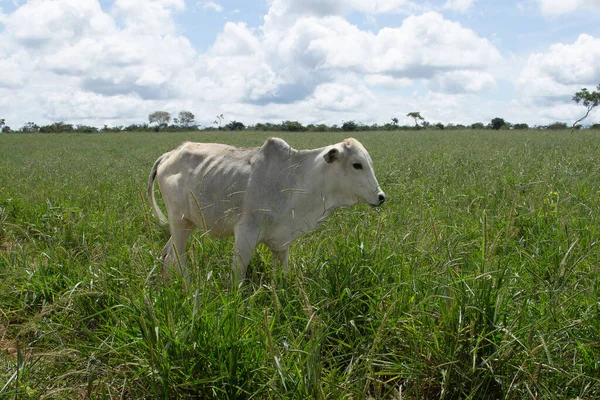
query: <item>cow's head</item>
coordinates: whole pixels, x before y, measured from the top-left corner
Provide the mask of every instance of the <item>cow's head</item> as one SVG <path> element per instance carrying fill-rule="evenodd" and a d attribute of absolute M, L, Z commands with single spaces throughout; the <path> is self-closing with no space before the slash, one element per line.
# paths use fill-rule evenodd
<path fill-rule="evenodd" d="M 367 151 L 360 142 L 353 138 L 349 138 L 338 144 L 328 147 L 324 153 L 323 158 L 326 164 L 325 172 L 327 185 L 332 189 L 336 204 L 344 207 L 358 202 L 363 201 L 372 206 L 378 206 L 384 203 L 387 197 L 380 187 L 374 173 L 371 159 Z"/>

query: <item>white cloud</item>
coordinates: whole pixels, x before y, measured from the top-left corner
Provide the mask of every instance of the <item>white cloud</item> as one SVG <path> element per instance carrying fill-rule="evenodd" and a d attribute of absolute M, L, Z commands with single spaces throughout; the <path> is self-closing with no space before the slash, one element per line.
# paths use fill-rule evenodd
<path fill-rule="evenodd" d="M 286 64 L 296 63 L 310 69 L 344 69 L 363 68 L 361 65 L 369 60 L 370 50 L 374 37 L 372 33 L 362 31 L 342 18 L 335 16 L 321 18 L 309 17 L 299 19 L 290 29 L 277 32 L 280 39 L 275 45 L 278 57 Z M 267 46 L 271 45 L 271 37 L 267 36 Z"/>
<path fill-rule="evenodd" d="M 114 31 L 114 25 L 112 19 L 101 12 L 100 6 L 96 0 L 66 0 L 59 2 L 33 2 L 25 4 L 17 9 L 13 14 L 4 17 L 5 31 L 10 33 L 11 38 L 20 45 L 40 51 L 67 43 L 71 43 L 81 37 L 90 36 L 96 36 Z"/>
<path fill-rule="evenodd" d="M 557 43 L 551 46 L 547 52 L 531 54 L 515 83 L 519 92 L 523 97 L 518 103 L 521 109 L 526 110 L 538 119 L 533 123 L 550 123 L 556 121 L 566 121 L 570 123 L 581 117 L 583 109 L 572 101 L 572 96 L 583 87 L 593 90 L 600 81 L 600 39 L 582 33 L 574 43 L 570 44 Z M 596 121 L 600 113 L 597 112 L 590 114 L 588 121 Z"/>
<path fill-rule="evenodd" d="M 452 94 L 463 93 L 474 93 L 489 92 L 496 88 L 496 82 L 494 77 L 488 73 L 479 71 L 461 70 L 455 70 L 457 71 L 446 72 L 436 75 L 431 81 L 430 86 L 434 91 L 439 92 Z"/>
<path fill-rule="evenodd" d="M 3 114 L 17 119 L 18 125 L 30 120 L 42 123 L 65 119 L 75 123 L 79 120 L 102 122 L 106 120 L 117 121 L 131 118 L 128 112 L 134 112 L 138 121 L 145 119 L 144 115 L 155 100 L 176 96 L 181 88 L 189 85 L 182 77 L 189 77 L 197 56 L 187 39 L 174 33 L 171 10 L 184 10 L 185 3 L 181 0 L 116 0 L 112 12 L 123 18 L 124 26 L 119 29 L 113 17 L 102 10 L 97 0 L 62 0 L 58 1 L 34 1 L 23 5 L 3 18 L 4 30 L 0 32 L 0 91 L 10 89 L 13 93 L 0 93 L 0 98 L 12 98 L 11 102 L 0 104 Z M 127 100 L 136 107 L 125 106 Z M 17 116 L 27 110 L 27 115 Z"/>
<path fill-rule="evenodd" d="M 147 66 L 141 70 L 139 78 L 135 82 L 136 85 L 148 87 L 160 86 L 166 83 L 170 79 L 170 74 L 165 73 L 165 72 L 151 66 Z"/>
<path fill-rule="evenodd" d="M 407 87 L 411 85 L 412 81 L 407 78 L 395 78 L 388 75 L 373 74 L 365 76 L 365 81 L 369 86 L 389 88 L 390 89 L 398 89 Z"/>
<path fill-rule="evenodd" d="M 0 88 L 15 89 L 23 88 L 27 82 L 30 70 L 26 66 L 30 59 L 25 52 L 21 51 L 13 54 L 7 58 L 0 58 Z"/>
<path fill-rule="evenodd" d="M 543 14 L 547 16 L 557 16 L 574 12 L 578 10 L 600 10 L 600 2 L 597 0 L 536 0 Z"/>
<path fill-rule="evenodd" d="M 418 6 L 418 2 L 416 2 L 405 0 L 349 0 L 348 3 L 352 8 L 364 13 L 375 14 L 379 14 L 397 12 L 411 12 L 421 10 L 423 7 Z"/>
<path fill-rule="evenodd" d="M 243 22 L 237 23 L 227 22 L 224 27 L 223 32 L 218 35 L 215 42 L 209 50 L 210 54 L 217 56 L 230 56 L 251 55 L 260 51 L 260 44 L 259 40 Z"/>
<path fill-rule="evenodd" d="M 174 8 L 180 10 L 185 10 L 185 0 L 115 0 L 115 4 L 119 7 L 129 9 L 137 7 L 141 8 L 148 7 L 157 7 Z"/>
<path fill-rule="evenodd" d="M 127 30 L 136 34 L 145 35 L 175 34 L 176 30 L 172 15 L 172 11 L 182 11 L 186 8 L 184 0 L 115 0 L 113 9 L 116 15 L 125 17 Z M 84 0 L 93 2 L 97 3 L 97 0 Z M 69 0 L 73 2 L 78 0 Z"/>
<path fill-rule="evenodd" d="M 178 112 L 178 106 L 215 115 L 223 112 L 248 123 L 269 119 L 298 119 L 309 122 L 339 123 L 340 119 L 374 122 L 385 109 L 385 120 L 398 112 L 395 108 L 405 107 L 406 98 L 396 96 L 396 102 L 382 96 L 378 91 L 401 89 L 405 91 L 416 82 L 425 82 L 433 93 L 455 94 L 476 93 L 492 90 L 496 84 L 488 69 L 503 60 L 497 49 L 473 31 L 432 12 L 405 18 L 400 25 L 370 32 L 350 23 L 341 15 L 351 9 L 370 14 L 408 11 L 417 7 L 410 1 L 314 0 L 303 2 L 275 0 L 261 28 L 251 28 L 243 22 L 227 22 L 207 52 L 199 55 L 189 41 L 178 33 L 173 13 L 184 10 L 184 0 L 116 0 L 109 14 L 102 10 L 97 0 L 64 0 L 59 2 L 30 2 L 4 17 L 5 29 L 0 34 L 0 91 L 19 90 L 20 102 L 0 102 L 4 115 L 17 118 L 20 109 L 37 110 L 38 114 L 20 118 L 19 124 L 32 120 L 42 124 L 64 118 L 70 122 L 128 123 L 145 121 L 148 113 L 157 109 Z M 37 22 L 32 29 L 24 29 L 32 19 Z"/>
<path fill-rule="evenodd" d="M 140 123 L 139 107 L 145 107 L 145 103 L 140 97 L 120 95 L 110 97 L 94 94 L 85 93 L 75 89 L 75 90 L 54 91 L 49 93 L 42 98 L 40 102 L 40 106 L 44 111 L 44 116 L 51 121 L 59 121 L 84 123 L 91 120 L 90 124 L 94 124 L 103 121 L 110 124 L 113 120 L 116 124 L 121 124 L 123 120 L 133 123 Z"/>
<path fill-rule="evenodd" d="M 429 78 L 439 72 L 443 72 L 454 69 L 483 69 L 501 61 L 502 57 L 496 48 L 485 39 L 479 37 L 472 31 L 463 27 L 457 23 L 446 20 L 438 13 L 431 12 L 418 16 L 411 16 L 405 19 L 400 28 L 384 28 L 378 33 L 375 45 L 375 51 L 377 60 L 375 69 L 380 73 L 384 72 L 397 75 L 402 75 L 410 77 Z"/>
<path fill-rule="evenodd" d="M 224 11 L 224 9 L 222 5 L 213 1 L 198 1 L 196 6 L 200 7 L 205 10 L 212 10 L 219 13 Z"/>
<path fill-rule="evenodd" d="M 535 53 L 530 56 L 517 81 L 517 87 L 525 96 L 550 98 L 557 97 L 569 100 L 571 96 L 582 87 L 595 87 L 600 80 L 600 39 L 582 33 L 573 44 L 553 44 L 547 53 Z"/>
<path fill-rule="evenodd" d="M 284 66 L 297 79 L 303 79 L 308 71 L 315 85 L 340 73 L 351 72 L 364 76 L 387 76 L 393 79 L 432 79 L 441 73 L 447 76 L 439 81 L 448 81 L 452 76 L 454 82 L 453 91 L 460 91 L 459 83 L 463 83 L 464 92 L 488 91 L 495 86 L 494 77 L 483 71 L 502 61 L 502 57 L 496 48 L 485 39 L 478 37 L 474 32 L 444 18 L 438 13 L 431 12 L 426 14 L 407 17 L 399 28 L 385 28 L 376 33 L 361 30 L 340 16 L 314 17 L 303 17 L 296 20 L 294 24 L 285 28 L 274 25 L 263 29 L 264 39 L 262 46 L 269 55 L 275 70 Z M 470 71 L 480 71 L 471 75 L 478 79 L 473 83 L 460 78 Z M 448 85 L 437 84 L 432 87 L 447 90 Z M 463 71 L 458 75 L 448 75 L 455 70 Z"/>
<path fill-rule="evenodd" d="M 267 14 L 264 18 L 265 23 L 264 26 L 265 30 L 281 29 L 291 25 L 297 20 L 302 17 L 313 17 L 342 16 L 347 13 L 354 11 L 366 14 L 405 13 L 418 12 L 422 11 L 426 8 L 417 2 L 406 0 L 305 0 L 301 1 L 293 0 L 273 0 Z"/>
<path fill-rule="evenodd" d="M 338 123 L 342 120 L 354 120 L 367 123 L 387 121 L 393 116 L 400 116 L 413 109 L 422 111 L 430 120 L 459 122 L 457 114 L 481 112 L 482 107 L 468 107 L 475 93 L 488 92 L 497 86 L 490 70 L 504 61 L 498 50 L 487 40 L 461 25 L 433 12 L 398 19 L 397 25 L 376 31 L 363 30 L 343 17 L 354 10 L 369 15 L 406 12 L 420 8 L 411 1 L 311 0 L 305 2 L 275 0 L 261 27 L 253 28 L 242 22 L 227 22 L 207 52 L 199 55 L 188 39 L 179 33 L 173 14 L 185 9 L 184 0 L 116 0 L 110 12 L 103 11 L 97 0 L 31 1 L 3 17 L 4 30 L 0 32 L 0 108 L 10 124 L 17 127 L 30 120 L 41 124 L 62 120 L 72 123 L 125 125 L 145 121 L 149 112 L 159 109 L 175 112 L 188 109 L 198 114 L 216 115 L 222 113 L 246 123 L 287 119 L 315 122 Z M 411 95 L 392 94 L 395 89 L 404 93 L 416 90 L 413 85 L 428 92 Z"/>
<path fill-rule="evenodd" d="M 461 13 L 465 13 L 467 11 L 473 6 L 474 2 L 474 0 L 447 0 L 443 7 L 444 9 L 448 9 L 457 12 Z"/>
<path fill-rule="evenodd" d="M 364 108 L 373 103 L 374 97 L 366 87 L 362 86 L 357 87 L 338 83 L 323 83 L 316 88 L 312 96 L 316 107 L 323 110 L 340 111 L 350 111 Z"/>

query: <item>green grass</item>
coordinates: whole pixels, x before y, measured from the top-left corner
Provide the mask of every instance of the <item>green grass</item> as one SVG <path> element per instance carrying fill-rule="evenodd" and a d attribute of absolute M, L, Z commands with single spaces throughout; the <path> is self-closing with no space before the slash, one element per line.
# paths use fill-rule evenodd
<path fill-rule="evenodd" d="M 147 175 L 156 158 L 185 140 L 226 142 L 238 145 L 261 145 L 269 133 L 202 133 L 63 135 L 0 135 L 0 398 L 323 398 L 491 399 L 566 398 L 596 399 L 600 397 L 600 137 L 592 132 L 488 131 L 355 133 L 371 153 L 379 181 L 390 200 L 378 210 L 362 206 L 336 211 L 322 228 L 294 242 L 290 256 L 291 276 L 286 279 L 271 270 L 268 250 L 259 248 L 250 264 L 251 283 L 236 292 L 228 282 L 233 240 L 194 236 L 188 249 L 191 280 L 188 291 L 178 278 L 164 286 L 159 276 L 158 256 L 167 238 L 154 221 L 145 197 Z M 343 134 L 283 134 L 294 148 L 314 148 L 339 141 Z"/>

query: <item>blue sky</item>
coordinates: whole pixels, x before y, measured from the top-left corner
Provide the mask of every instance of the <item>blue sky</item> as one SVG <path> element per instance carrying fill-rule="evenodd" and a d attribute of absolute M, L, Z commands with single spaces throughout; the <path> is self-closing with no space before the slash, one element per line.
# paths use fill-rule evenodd
<path fill-rule="evenodd" d="M 201 125 L 209 125 L 222 113 L 227 121 L 238 120 L 248 124 L 294 120 L 306 123 L 340 124 L 349 120 L 370 124 L 387 122 L 395 116 L 403 123 L 412 123 L 406 114 L 418 110 L 430 122 L 471 124 L 501 117 L 513 123 L 524 122 L 533 125 L 562 121 L 570 123 L 582 116 L 585 110 L 571 101 L 572 94 L 584 87 L 595 90 L 600 78 L 600 0 L 441 0 L 421 2 L 406 0 L 67 0 L 0 0 L 0 116 L 15 130 L 30 120 L 39 124 L 61 121 L 77 124 L 118 126 L 145 122 L 150 112 L 163 109 L 175 115 L 182 110 L 192 111 Z M 599 122 L 600 115 L 596 110 L 586 122 Z"/>

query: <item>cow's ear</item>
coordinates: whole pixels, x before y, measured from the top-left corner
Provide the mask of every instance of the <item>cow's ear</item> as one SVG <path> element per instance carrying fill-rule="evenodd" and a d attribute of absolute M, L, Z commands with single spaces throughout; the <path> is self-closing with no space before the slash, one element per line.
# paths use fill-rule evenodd
<path fill-rule="evenodd" d="M 339 150 L 336 148 L 332 148 L 324 155 L 324 159 L 326 163 L 330 164 L 336 161 L 339 157 Z"/>

